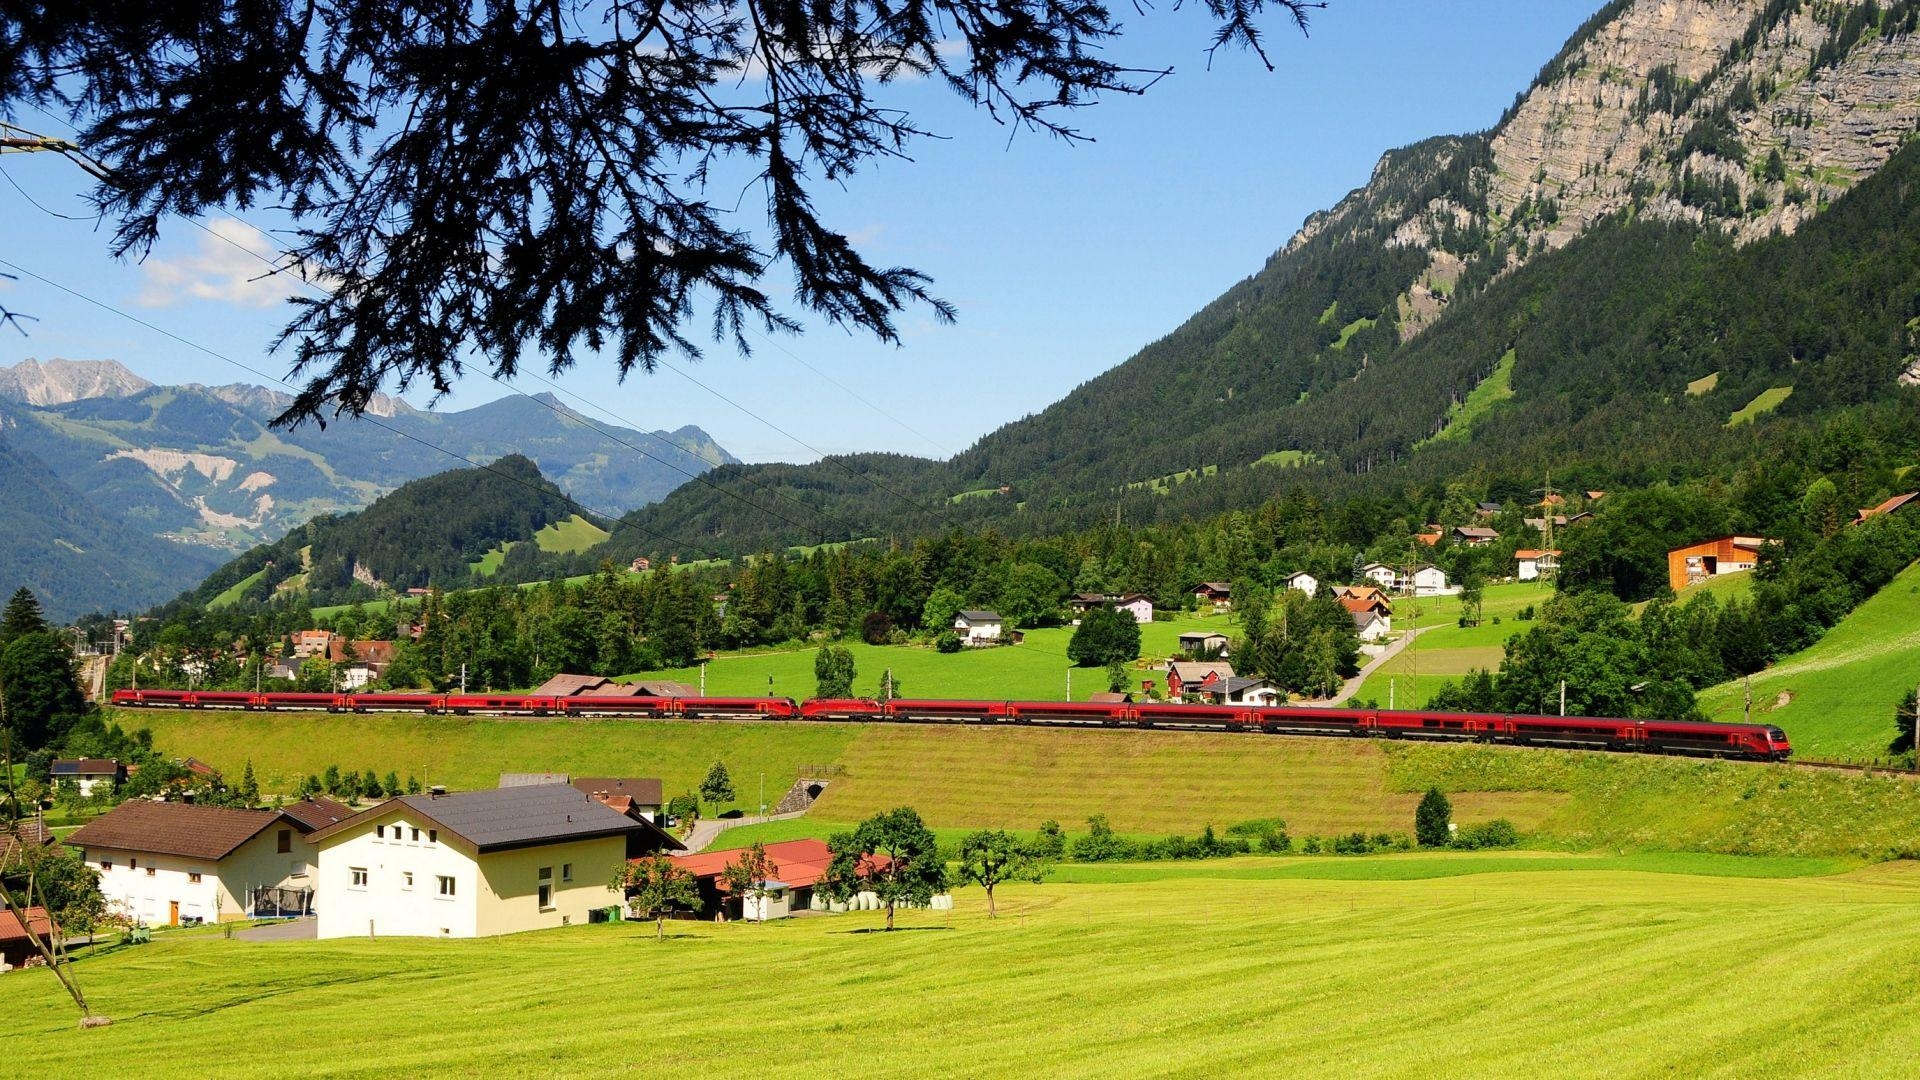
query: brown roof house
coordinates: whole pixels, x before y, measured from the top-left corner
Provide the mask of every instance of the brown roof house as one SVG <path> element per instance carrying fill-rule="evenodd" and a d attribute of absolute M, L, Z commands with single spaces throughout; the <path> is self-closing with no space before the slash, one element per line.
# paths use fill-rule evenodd
<path fill-rule="evenodd" d="M 299 842 L 313 826 L 285 811 L 224 808 L 173 802 L 131 800 L 77 830 L 66 839 L 100 875 L 100 885 L 110 909 L 147 925 L 184 925 L 248 918 L 268 890 L 307 888 L 309 854 Z"/>
<path fill-rule="evenodd" d="M 392 799 L 308 836 L 315 855 L 317 929 L 321 938 L 368 936 L 476 937 L 585 923 L 618 900 L 606 887 L 616 867 L 629 858 L 682 846 L 649 822 L 614 808 L 568 784 L 544 784 L 448 793 L 441 791 Z"/>
<path fill-rule="evenodd" d="M 664 804 L 663 780 L 656 778 L 578 777 L 570 781 L 572 787 L 595 798 L 624 813 L 644 815 L 646 820 L 656 823 Z"/>

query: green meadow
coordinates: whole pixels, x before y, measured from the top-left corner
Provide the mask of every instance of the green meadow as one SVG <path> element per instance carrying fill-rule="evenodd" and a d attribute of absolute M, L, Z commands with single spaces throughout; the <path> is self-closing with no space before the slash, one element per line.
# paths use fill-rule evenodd
<path fill-rule="evenodd" d="M 1782 725 L 1800 756 L 1836 760 L 1885 759 L 1894 734 L 1893 712 L 1902 694 L 1920 682 L 1920 566 L 1909 567 L 1813 645 L 1752 676 L 1753 720 Z M 1746 716 L 1747 685 L 1738 679 L 1701 692 L 1700 707 L 1714 720 L 1737 721 Z"/>
<path fill-rule="evenodd" d="M 1685 1077 L 1874 1076 L 1903 1073 L 1920 1030 L 1911 958 L 1920 951 L 1920 871 L 1905 863 L 1823 875 L 1816 865 L 1729 868 L 1725 863 L 1652 866 L 1566 859 L 1237 859 L 1196 867 L 1106 867 L 1104 881 L 1002 886 L 999 919 L 987 920 L 979 889 L 958 891 L 953 912 L 903 912 L 900 933 L 877 933 L 879 913 L 801 918 L 768 925 L 676 923 L 659 943 L 650 924 L 596 925 L 479 941 L 246 942 L 206 930 L 159 934 L 153 943 L 79 961 L 72 970 L 110 1027 L 79 1031 L 73 1006 L 44 972 L 0 977 L 0 1053 L 19 1076 L 90 1076 L 110 1061 L 149 1077 L 237 1077 L 290 1068 L 325 1077 L 646 1074 L 731 1077 L 748 1070 L 930 1076 L 1223 1075 Z"/>

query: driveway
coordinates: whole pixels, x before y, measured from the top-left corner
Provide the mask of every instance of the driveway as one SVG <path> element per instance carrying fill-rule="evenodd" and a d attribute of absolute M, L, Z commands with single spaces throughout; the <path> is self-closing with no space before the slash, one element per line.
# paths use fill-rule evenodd
<path fill-rule="evenodd" d="M 702 851 L 711 846 L 726 830 L 737 827 L 798 818 L 804 816 L 804 811 L 762 817 L 757 815 L 734 818 L 699 819 L 683 842 L 689 854 Z"/>
<path fill-rule="evenodd" d="M 312 918 L 300 918 L 269 923 L 236 931 L 234 938 L 250 941 L 288 941 L 315 940 L 317 936 L 317 921 Z"/>
<path fill-rule="evenodd" d="M 1303 701 L 1295 704 L 1304 707 L 1316 707 L 1329 708 L 1341 706 L 1357 693 L 1367 678 L 1402 651 L 1418 636 L 1434 628 L 1430 626 L 1412 629 L 1387 646 L 1383 652 L 1363 667 L 1355 677 L 1345 682 L 1338 694 L 1329 699 L 1318 701 Z"/>

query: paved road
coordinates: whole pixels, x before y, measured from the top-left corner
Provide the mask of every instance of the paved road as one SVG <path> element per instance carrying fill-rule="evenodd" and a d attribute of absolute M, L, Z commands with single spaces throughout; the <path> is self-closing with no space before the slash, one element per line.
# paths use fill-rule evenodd
<path fill-rule="evenodd" d="M 741 826 L 759 824 L 766 821 L 787 820 L 802 817 L 805 811 L 798 811 L 785 814 L 773 815 L 764 818 L 757 815 L 729 818 L 702 819 L 697 822 L 688 837 L 683 840 L 689 853 L 702 851 L 711 846 L 720 835 L 729 829 Z"/>
<path fill-rule="evenodd" d="M 1366 679 L 1407 647 L 1414 638 L 1436 627 L 1429 626 L 1411 630 L 1392 643 L 1377 657 L 1364 666 L 1355 677 L 1346 681 L 1339 692 L 1332 698 L 1322 701 L 1308 701 L 1297 703 L 1302 706 L 1330 708 L 1342 705 L 1357 693 Z"/>

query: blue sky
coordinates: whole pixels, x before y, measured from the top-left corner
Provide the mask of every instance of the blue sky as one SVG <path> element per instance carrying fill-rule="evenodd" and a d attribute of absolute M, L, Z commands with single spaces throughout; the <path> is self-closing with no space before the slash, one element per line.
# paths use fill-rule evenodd
<path fill-rule="evenodd" d="M 718 345 L 687 372 L 761 420 L 669 371 L 616 382 L 610 364 L 587 359 L 560 381 L 563 400 L 596 419 L 649 429 L 698 424 L 745 460 L 811 460 L 817 451 L 886 450 L 947 457 L 1003 423 L 1037 411 L 1165 333 L 1261 264 L 1313 213 L 1365 182 L 1381 152 L 1433 135 L 1487 128 L 1599 0 L 1332 0 L 1305 39 L 1275 23 L 1267 45 L 1278 70 L 1269 74 L 1250 54 L 1222 52 L 1207 71 L 1207 26 L 1200 5 L 1131 17 L 1122 57 L 1173 65 L 1176 73 L 1143 98 L 1111 98 L 1075 119 L 1096 142 L 1073 146 L 1000 127 L 931 83 L 896 88 L 897 101 L 944 138 L 916 143 L 913 162 L 885 162 L 818 196 L 819 207 L 878 264 L 914 266 L 935 278 L 935 292 L 959 306 L 959 323 L 940 327 L 921 309 L 903 315 L 904 345 L 889 347 L 809 319 L 805 336 L 758 342 L 751 359 Z M 170 229 L 145 263 L 114 262 L 107 254 L 109 227 L 43 214 L 21 192 L 51 211 L 85 215 L 83 176 L 54 155 L 7 155 L 0 167 L 22 190 L 0 182 L 0 255 L 253 368 L 282 376 L 287 362 L 266 349 L 286 314 L 272 290 L 248 281 L 262 266 L 184 222 Z M 30 280 L 0 283 L 6 305 L 38 316 L 27 338 L 0 332 L 0 366 L 25 357 L 114 358 L 154 382 L 261 382 L 229 364 Z M 477 375 L 436 408 L 460 409 L 512 392 Z M 265 244 L 238 222 L 213 216 L 208 223 L 242 244 Z M 68 135 L 55 121 L 30 111 L 10 119 L 38 131 Z M 552 388 L 524 375 L 516 385 L 530 393 Z M 749 193 L 742 212 L 756 216 L 761 201 Z"/>

